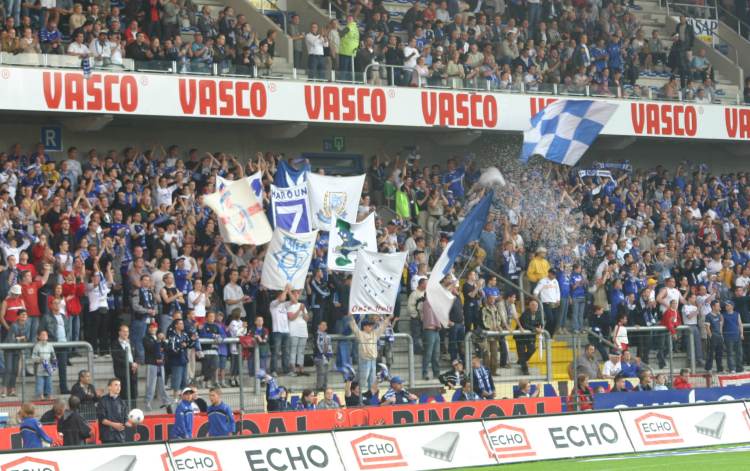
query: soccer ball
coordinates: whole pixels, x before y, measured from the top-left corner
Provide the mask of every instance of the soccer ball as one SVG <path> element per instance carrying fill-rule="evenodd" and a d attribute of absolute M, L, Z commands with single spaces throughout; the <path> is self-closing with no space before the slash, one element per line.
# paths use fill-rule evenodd
<path fill-rule="evenodd" d="M 141 423 L 144 419 L 144 414 L 142 410 L 140 409 L 134 408 L 136 409 L 132 409 L 128 415 L 128 418 L 132 423 L 137 424 Z"/>

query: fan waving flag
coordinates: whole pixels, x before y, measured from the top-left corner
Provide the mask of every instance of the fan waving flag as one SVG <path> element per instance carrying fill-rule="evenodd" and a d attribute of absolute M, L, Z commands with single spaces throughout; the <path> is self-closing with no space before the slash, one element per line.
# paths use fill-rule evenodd
<path fill-rule="evenodd" d="M 226 181 L 221 190 L 203 197 L 203 204 L 213 210 L 218 216 L 220 233 L 225 242 L 243 245 L 245 244 L 256 245 L 265 244 L 271 240 L 272 230 L 261 205 L 255 195 L 249 179 L 245 178 L 235 181 Z"/>
<path fill-rule="evenodd" d="M 469 212 L 454 233 L 453 238 L 444 249 L 432 270 L 427 284 L 426 296 L 435 314 L 443 326 L 447 326 L 449 313 L 455 296 L 441 285 L 441 281 L 449 274 L 457 257 L 470 242 L 478 240 L 483 227 L 486 222 L 494 194 L 494 191 L 488 191 L 484 196 Z"/>
<path fill-rule="evenodd" d="M 349 300 L 349 312 L 353 314 L 393 314 L 401 277 L 406 259 L 406 252 L 388 253 L 380 253 L 369 251 L 359 250 L 357 254 L 357 262 L 352 282 Z"/>
<path fill-rule="evenodd" d="M 531 120 L 531 128 L 524 132 L 524 140 L 520 158 L 524 163 L 533 155 L 540 155 L 548 160 L 571 166 L 575 165 L 595 140 L 617 109 L 617 105 L 601 101 L 583 100 L 561 100 L 550 104 L 535 115 Z"/>
<path fill-rule="evenodd" d="M 308 177 L 309 199 L 312 212 L 313 227 L 327 232 L 335 222 L 337 217 L 351 223 L 356 222 L 358 208 L 365 179 L 365 175 L 344 177 L 340 176 L 327 176 L 310 173 Z"/>
<path fill-rule="evenodd" d="M 309 266 L 311 262 L 318 231 L 294 234 L 283 230 L 277 227 L 273 232 L 273 237 L 266 253 L 261 274 L 261 285 L 267 289 L 276 290 L 283 290 L 288 283 L 294 289 L 304 289 L 305 281 Z"/>
<path fill-rule="evenodd" d="M 304 181 L 301 185 L 286 187 L 278 187 L 272 184 L 271 187 L 271 206 L 272 222 L 274 226 L 294 233 L 302 233 L 312 231 L 311 214 L 308 199 L 308 189 L 307 185 Z"/>
<path fill-rule="evenodd" d="M 327 259 L 327 265 L 330 270 L 354 271 L 357 258 L 358 250 L 363 249 L 373 251 L 377 251 L 377 233 L 375 225 L 375 214 L 371 213 L 363 222 L 351 224 L 341 219 L 336 218 L 336 225 L 330 229 Z"/>
<path fill-rule="evenodd" d="M 263 191 L 262 180 L 262 172 L 257 172 L 245 178 L 249 183 L 256 197 L 259 201 L 262 200 Z M 220 176 L 216 176 L 215 191 L 219 191 L 223 189 L 227 184 L 233 182 Z"/>
<path fill-rule="evenodd" d="M 278 187 L 282 188 L 298 186 L 302 184 L 306 181 L 306 177 L 310 171 L 310 167 L 309 163 L 305 162 L 301 169 L 297 169 L 284 160 L 280 160 L 277 165 L 277 169 L 274 178 L 274 184 Z"/>

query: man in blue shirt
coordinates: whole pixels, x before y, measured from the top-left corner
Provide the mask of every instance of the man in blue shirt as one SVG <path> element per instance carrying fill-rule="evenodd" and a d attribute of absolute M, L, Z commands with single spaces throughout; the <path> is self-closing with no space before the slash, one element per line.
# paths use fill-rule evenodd
<path fill-rule="evenodd" d="M 722 314 L 723 320 L 723 334 L 725 347 L 727 355 L 728 372 L 742 372 L 743 356 L 740 341 L 744 337 L 741 320 L 738 312 L 734 311 L 734 303 L 728 300 L 725 304 L 725 309 Z"/>
<path fill-rule="evenodd" d="M 209 398 L 211 405 L 207 408 L 208 422 L 208 437 L 231 436 L 235 431 L 235 422 L 232 410 L 227 404 L 222 401 L 222 391 L 218 388 L 211 388 L 209 392 Z"/>
<path fill-rule="evenodd" d="M 472 360 L 472 367 L 473 389 L 482 399 L 493 399 L 495 395 L 495 385 L 492 376 L 487 368 L 483 366 L 479 357 L 475 356 Z"/>
<path fill-rule="evenodd" d="M 707 373 L 712 371 L 714 358 L 716 362 L 717 372 L 723 372 L 722 358 L 724 342 L 722 334 L 723 330 L 723 324 L 724 320 L 720 311 L 720 301 L 716 300 L 711 302 L 711 311 L 705 317 L 704 326 L 705 326 L 709 344 L 709 350 L 705 366 Z"/>
<path fill-rule="evenodd" d="M 181 399 L 175 411 L 175 419 L 173 428 L 171 429 L 170 438 L 175 439 L 187 439 L 192 438 L 193 420 L 193 413 L 192 398 L 194 393 L 193 389 L 188 387 L 182 390 L 181 395 Z"/>
<path fill-rule="evenodd" d="M 463 179 L 465 172 L 464 166 L 457 167 L 455 158 L 447 161 L 447 169 L 442 178 L 442 182 L 446 189 L 451 191 L 454 197 L 458 200 L 463 200 L 464 196 Z"/>

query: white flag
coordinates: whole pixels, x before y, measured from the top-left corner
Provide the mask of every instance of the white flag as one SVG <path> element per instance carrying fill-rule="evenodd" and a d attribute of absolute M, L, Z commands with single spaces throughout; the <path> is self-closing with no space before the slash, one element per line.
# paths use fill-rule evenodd
<path fill-rule="evenodd" d="M 308 177 L 308 183 L 310 204 L 313 215 L 313 227 L 322 230 L 329 230 L 337 217 L 351 223 L 355 223 L 362 190 L 365 179 L 365 175 L 349 177 L 326 176 L 310 173 Z"/>
<path fill-rule="evenodd" d="M 373 252 L 377 251 L 377 234 L 375 226 L 375 216 L 372 212 L 365 220 L 359 223 L 351 224 L 341 219 L 336 219 L 336 225 L 330 228 L 329 239 L 327 265 L 330 270 L 354 271 L 357 258 L 357 253 L 359 249 L 369 250 Z"/>
<path fill-rule="evenodd" d="M 405 265 L 407 252 L 382 253 L 360 250 L 357 255 L 357 261 L 351 287 L 349 302 L 349 311 L 353 314 L 393 314 L 403 270 Z"/>
<path fill-rule="evenodd" d="M 256 197 L 247 178 L 234 181 L 226 181 L 221 190 L 203 197 L 203 204 L 213 210 L 218 216 L 220 233 L 225 242 L 243 245 L 247 244 L 254 245 L 265 244 L 271 240 L 272 230 L 261 204 Z"/>
<path fill-rule="evenodd" d="M 318 231 L 303 233 L 292 233 L 276 228 L 266 253 L 263 265 L 261 280 L 261 285 L 267 289 L 276 290 L 283 290 L 288 283 L 294 289 L 303 289 L 305 285 L 305 280 L 312 258 Z"/>
<path fill-rule="evenodd" d="M 304 233 L 312 230 L 310 216 L 311 212 L 308 199 L 308 190 L 307 183 L 303 182 L 301 185 L 283 188 L 271 184 L 271 193 L 272 215 L 274 226 L 295 233 Z"/>
<path fill-rule="evenodd" d="M 255 195 L 259 201 L 262 201 L 263 189 L 262 181 L 262 177 L 263 173 L 259 171 L 245 178 L 249 183 Z M 219 191 L 228 184 L 232 182 L 232 180 L 229 180 L 217 175 L 215 181 L 215 191 Z"/>

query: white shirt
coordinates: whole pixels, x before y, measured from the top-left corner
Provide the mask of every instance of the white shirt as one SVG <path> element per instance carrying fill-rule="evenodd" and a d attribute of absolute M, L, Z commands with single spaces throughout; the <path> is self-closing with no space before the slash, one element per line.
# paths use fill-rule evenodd
<path fill-rule="evenodd" d="M 307 321 L 303 318 L 306 311 L 301 303 L 293 303 L 289 302 L 286 309 L 288 316 L 294 316 L 302 306 L 303 310 L 297 318 L 289 322 L 289 330 L 291 336 L 301 338 L 308 338 L 308 332 Z"/>
<path fill-rule="evenodd" d="M 273 332 L 280 333 L 289 333 L 290 331 L 289 322 L 287 312 L 287 303 L 275 300 L 270 303 L 270 310 L 272 317 L 272 326 Z"/>
<path fill-rule="evenodd" d="M 193 310 L 196 318 L 204 318 L 206 314 L 206 298 L 204 293 L 197 291 L 191 291 L 188 295 L 188 307 Z"/>
<path fill-rule="evenodd" d="M 157 186 L 156 191 L 156 206 L 166 205 L 169 206 L 172 204 L 172 195 L 175 190 L 176 192 L 177 186 L 175 185 L 171 185 L 167 187 L 161 187 Z"/>
<path fill-rule="evenodd" d="M 223 290 L 223 297 L 225 302 L 228 300 L 236 300 L 244 298 L 244 293 L 239 285 L 230 283 L 226 285 Z M 241 317 L 246 317 L 243 304 L 241 302 L 238 304 L 226 304 L 227 314 L 229 316 L 234 309 L 240 309 L 242 312 Z"/>
<path fill-rule="evenodd" d="M 412 68 L 416 66 L 417 60 L 420 56 L 418 49 L 409 46 L 405 46 L 403 50 L 405 61 L 404 66 L 407 67 L 412 67 Z M 410 59 L 409 56 L 413 54 L 414 54 Z"/>
<path fill-rule="evenodd" d="M 559 303 L 561 298 L 559 287 L 558 283 L 556 279 L 550 280 L 547 276 L 538 282 L 533 294 L 539 297 L 543 304 L 550 303 Z"/>
<path fill-rule="evenodd" d="M 680 297 L 680 291 L 676 288 L 672 288 L 666 287 L 666 293 L 665 297 L 662 302 L 662 306 L 665 310 L 668 308 L 672 301 L 678 301 L 679 303 Z"/>
<path fill-rule="evenodd" d="M 604 364 L 603 371 L 603 376 L 608 377 L 613 377 L 617 375 L 621 371 L 622 367 L 621 366 L 621 362 L 614 363 L 610 360 L 606 360 L 608 361 Z"/>
<path fill-rule="evenodd" d="M 697 325 L 698 317 L 698 307 L 694 305 L 689 305 L 685 304 L 682 309 L 682 320 L 684 325 Z"/>
<path fill-rule="evenodd" d="M 163 278 L 167 271 L 158 270 L 154 271 L 151 275 L 154 291 L 159 297 L 159 301 L 161 301 L 160 295 L 161 291 L 165 284 Z"/>
<path fill-rule="evenodd" d="M 320 35 L 321 34 L 315 35 L 309 31 L 305 36 L 305 42 L 308 54 L 309 55 L 324 56 L 324 48 L 328 43 L 327 39 Z"/>
<path fill-rule="evenodd" d="M 89 54 L 89 48 L 84 44 L 80 44 L 76 42 L 72 42 L 69 46 L 67 52 L 71 55 L 78 55 Z"/>
<path fill-rule="evenodd" d="M 89 284 L 88 287 L 87 295 L 89 302 L 89 312 L 94 312 L 100 308 L 108 308 L 107 296 L 111 289 L 103 283 L 98 284 L 100 285 L 95 285 Z"/>
<path fill-rule="evenodd" d="M 56 332 L 56 342 L 63 342 L 67 341 L 64 323 L 65 322 L 63 314 L 53 314 L 57 325 Z"/>

